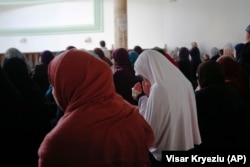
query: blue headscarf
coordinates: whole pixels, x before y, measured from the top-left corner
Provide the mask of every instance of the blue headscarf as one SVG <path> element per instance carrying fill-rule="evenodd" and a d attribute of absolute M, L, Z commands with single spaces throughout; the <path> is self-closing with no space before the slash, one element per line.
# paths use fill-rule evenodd
<path fill-rule="evenodd" d="M 234 48 L 236 52 L 236 60 L 237 62 L 240 58 L 241 52 L 245 44 L 243 43 L 240 43 L 236 44 Z"/>
<path fill-rule="evenodd" d="M 134 51 L 130 51 L 129 53 L 130 63 L 131 61 L 131 66 L 134 67 L 134 64 L 137 59 L 139 55 L 138 53 Z"/>

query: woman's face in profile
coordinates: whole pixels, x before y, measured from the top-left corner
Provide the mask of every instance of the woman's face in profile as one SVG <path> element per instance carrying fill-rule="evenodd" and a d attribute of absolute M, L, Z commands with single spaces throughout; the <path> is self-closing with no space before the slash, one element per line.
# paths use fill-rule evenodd
<path fill-rule="evenodd" d="M 144 93 L 145 93 L 148 97 L 150 93 L 151 83 L 147 78 L 143 77 L 142 85 Z"/>

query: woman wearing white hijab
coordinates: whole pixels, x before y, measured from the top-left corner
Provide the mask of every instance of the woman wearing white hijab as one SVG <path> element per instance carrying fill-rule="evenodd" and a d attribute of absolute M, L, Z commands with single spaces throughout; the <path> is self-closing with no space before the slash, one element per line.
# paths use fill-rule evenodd
<path fill-rule="evenodd" d="M 141 87 L 140 83 L 138 83 L 133 87 L 135 96 L 139 95 L 139 106 L 140 112 L 151 126 L 154 132 L 155 138 L 154 146 L 150 150 L 156 160 L 161 161 L 161 151 L 172 151 L 170 150 L 186 151 L 194 148 L 194 145 L 199 145 L 201 141 L 198 125 L 197 116 L 195 97 L 192 85 L 178 69 L 162 55 L 156 51 L 152 50 L 145 50 L 139 57 L 135 63 L 135 67 L 136 75 L 140 75 L 144 80 Z M 140 96 L 140 94 L 141 92 L 145 92 L 146 96 Z"/>

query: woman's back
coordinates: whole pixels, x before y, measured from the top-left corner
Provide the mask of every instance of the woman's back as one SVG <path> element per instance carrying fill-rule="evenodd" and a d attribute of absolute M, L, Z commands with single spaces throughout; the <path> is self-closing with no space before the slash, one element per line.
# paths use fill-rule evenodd
<path fill-rule="evenodd" d="M 4 66 L 3 69 L 6 74 L 15 88 L 19 92 L 19 96 L 18 110 L 12 113 L 12 118 L 8 118 L 8 119 L 12 125 L 5 127 L 8 128 L 15 127 L 10 131 L 19 139 L 15 141 L 16 149 L 26 150 L 26 152 L 21 154 L 22 158 L 22 162 L 19 163 L 25 166 L 33 165 L 37 165 L 38 156 L 37 155 L 37 151 L 41 142 L 43 138 L 48 132 L 50 130 L 49 121 L 46 117 L 45 109 L 43 105 L 43 101 L 40 93 L 40 89 L 35 85 L 34 85 L 29 77 L 28 69 L 24 61 L 19 58 L 10 58 L 4 62 Z M 7 136 L 10 137 L 9 141 L 13 141 L 12 136 Z M 11 101 L 7 104 L 11 105 Z M 20 156 L 19 154 L 14 156 Z M 25 165 L 22 163 L 28 163 Z"/>
<path fill-rule="evenodd" d="M 53 130 L 46 136 L 39 150 L 39 167 L 70 166 L 138 166 L 149 166 L 149 159 L 148 148 L 153 144 L 153 133 L 150 127 L 139 113 L 138 108 L 124 101 L 122 97 L 117 94 L 113 83 L 112 72 L 107 64 L 91 55 L 86 51 L 73 49 L 66 52 L 53 60 L 49 66 L 49 77 L 53 87 L 55 100 L 64 113 Z M 94 66 L 100 68 L 90 68 Z"/>
<path fill-rule="evenodd" d="M 168 151 L 172 150 L 179 151 L 188 150 L 194 147 L 194 145 L 200 143 L 200 138 L 196 112 L 196 108 L 193 88 L 191 84 L 183 74 L 175 66 L 156 51 L 152 50 L 147 50 L 142 53 L 135 64 L 135 70 L 137 75 L 141 75 L 144 79 L 150 81 L 150 91 L 148 97 L 140 98 L 138 103 L 140 108 L 140 112 L 151 126 L 155 135 L 155 141 L 154 146 L 150 149 L 155 158 L 160 161 L 161 159 L 161 153 L 163 150 Z M 143 106 L 147 106 L 144 109 Z"/>
<path fill-rule="evenodd" d="M 196 98 L 198 117 L 199 125 L 202 139 L 202 143 L 199 149 L 210 150 L 239 150 L 247 148 L 246 142 L 247 140 L 247 120 L 246 120 L 249 116 L 247 112 L 249 109 L 245 106 L 236 90 L 231 87 L 231 86 L 224 83 L 224 75 L 223 71 L 221 67 L 217 62 L 213 61 L 209 61 L 200 65 L 198 69 L 198 76 L 199 82 L 201 89 L 196 92 Z"/>
<path fill-rule="evenodd" d="M 246 125 L 247 119 L 249 116 L 247 107 L 242 102 L 236 91 L 226 84 L 221 84 L 223 85 L 219 85 L 208 87 L 197 92 L 196 95 L 197 106 L 199 126 L 202 139 L 202 143 L 199 149 L 212 150 L 238 150 L 247 149 L 246 141 L 247 137 Z"/>
<path fill-rule="evenodd" d="M 134 71 L 131 65 L 128 53 L 124 48 L 118 48 L 120 49 L 116 49 L 112 54 L 113 57 L 115 62 L 115 67 L 113 75 L 113 80 L 115 85 L 116 91 L 119 94 L 126 100 L 130 103 L 132 104 L 136 104 L 136 101 L 133 99 L 132 94 L 132 90 L 131 90 L 136 81 L 136 79 Z"/>

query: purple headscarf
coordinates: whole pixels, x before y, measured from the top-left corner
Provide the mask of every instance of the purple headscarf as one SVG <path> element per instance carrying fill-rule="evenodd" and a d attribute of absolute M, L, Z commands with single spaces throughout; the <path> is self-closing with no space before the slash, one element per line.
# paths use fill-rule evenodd
<path fill-rule="evenodd" d="M 54 57 L 53 53 L 51 51 L 47 50 L 43 51 L 40 55 L 41 61 L 41 63 L 46 64 L 48 65 L 50 62 Z"/>
<path fill-rule="evenodd" d="M 115 65 L 115 69 L 121 68 L 125 68 L 132 69 L 132 67 L 130 61 L 129 55 L 127 50 L 123 48 L 119 48 L 115 50 L 112 54 L 112 55 L 114 59 Z"/>
<path fill-rule="evenodd" d="M 118 48 L 112 53 L 113 59 L 114 57 L 115 66 L 113 76 L 116 92 L 119 94 L 126 100 L 132 104 L 136 104 L 132 96 L 132 93 L 131 88 L 134 86 L 135 82 L 135 74 L 134 70 L 131 65 L 129 55 L 127 50 L 123 48 Z"/>

